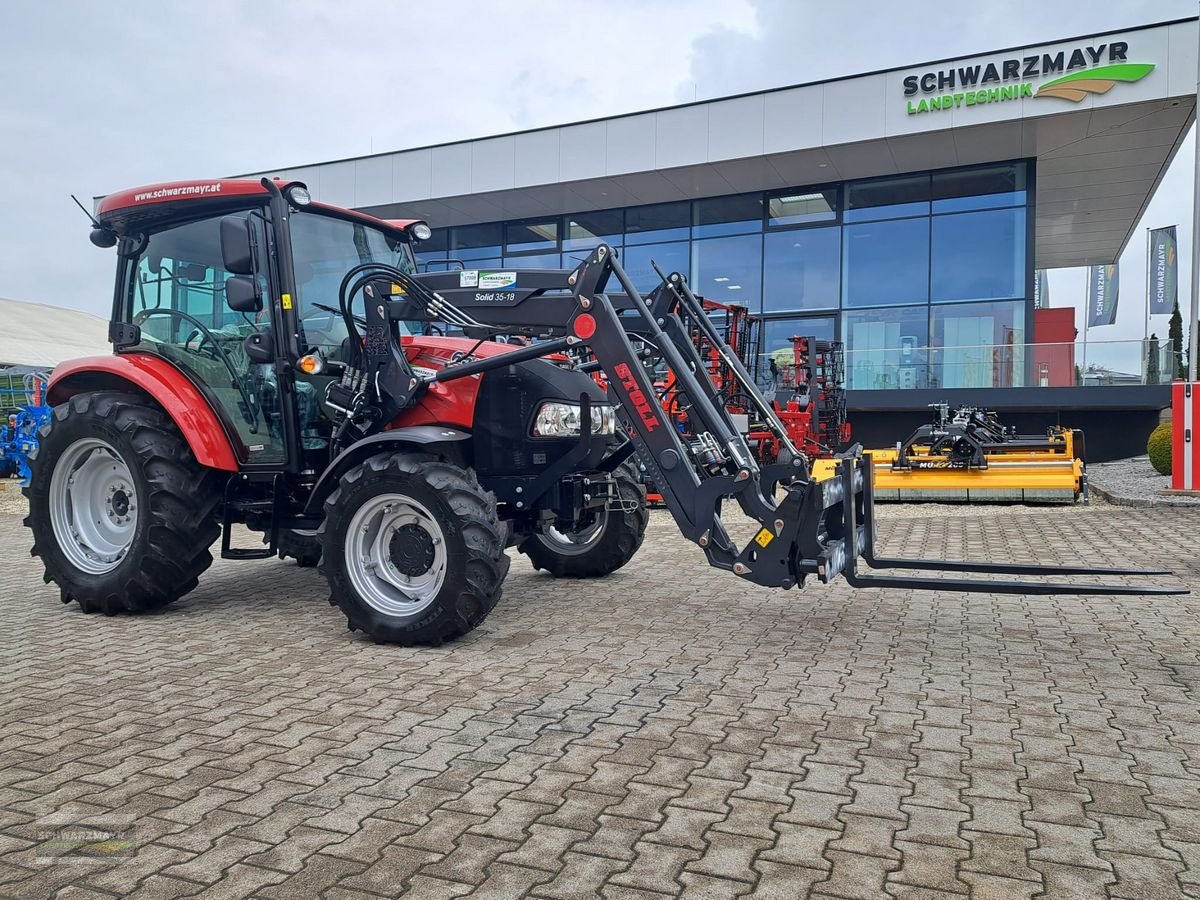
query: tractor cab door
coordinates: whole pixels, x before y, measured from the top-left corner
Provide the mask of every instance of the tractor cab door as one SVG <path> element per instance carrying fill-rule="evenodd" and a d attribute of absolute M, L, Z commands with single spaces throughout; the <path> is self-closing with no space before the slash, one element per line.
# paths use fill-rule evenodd
<path fill-rule="evenodd" d="M 225 285 L 231 274 L 223 268 L 220 226 L 222 217 L 212 217 L 152 233 L 130 276 L 127 301 L 128 321 L 140 327 L 140 341 L 128 350 L 154 353 L 171 361 L 201 388 L 223 420 L 243 463 L 250 466 L 281 467 L 287 462 L 285 430 L 297 428 L 295 421 L 285 421 L 287 405 L 282 404 L 273 364 L 253 361 L 246 353 L 246 339 L 257 333 L 269 339 L 269 312 L 240 312 L 229 304 Z M 244 213 L 260 247 L 267 247 L 263 220 L 258 213 Z M 270 296 L 266 272 L 253 275 L 264 298 Z"/>

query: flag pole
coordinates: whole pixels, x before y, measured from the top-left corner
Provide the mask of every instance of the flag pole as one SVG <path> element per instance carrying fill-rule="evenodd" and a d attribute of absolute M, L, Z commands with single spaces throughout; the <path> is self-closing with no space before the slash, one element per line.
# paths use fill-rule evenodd
<path fill-rule="evenodd" d="M 1200 318 L 1200 127 L 1193 125 L 1193 137 L 1195 142 L 1194 157 L 1193 229 L 1192 238 L 1190 317 L 1187 325 L 1189 337 L 1188 370 L 1188 381 L 1197 381 L 1197 356 L 1199 341 L 1197 323 Z M 1197 101 L 1200 105 L 1200 28 L 1198 28 L 1197 61 Z"/>
<path fill-rule="evenodd" d="M 1086 386 L 1087 358 L 1088 334 L 1091 314 L 1090 309 L 1090 283 L 1092 267 L 1088 266 L 1085 270 L 1084 292 L 1085 296 L 1084 310 L 1083 355 L 1082 365 L 1080 367 L 1081 377 L 1081 386 Z"/>
<path fill-rule="evenodd" d="M 1152 250 L 1151 243 L 1151 231 L 1150 227 L 1146 227 L 1146 298 L 1144 330 L 1144 340 L 1148 340 L 1150 331 L 1151 305 L 1151 254 Z"/>

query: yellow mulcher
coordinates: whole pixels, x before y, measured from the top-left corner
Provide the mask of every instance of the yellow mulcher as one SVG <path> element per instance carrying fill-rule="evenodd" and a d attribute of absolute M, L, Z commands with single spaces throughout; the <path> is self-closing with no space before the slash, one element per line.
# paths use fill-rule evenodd
<path fill-rule="evenodd" d="M 1088 500 L 1083 431 L 1055 426 L 1044 435 L 1017 435 L 1015 429 L 1002 425 L 994 412 L 964 406 L 951 413 L 948 404 L 931 404 L 935 422 L 919 427 L 908 439 L 893 448 L 869 451 L 874 467 L 875 499 L 882 501 L 927 502 L 1071 502 Z M 836 474 L 839 459 L 815 459 L 812 472 L 814 480 L 824 480 Z"/>

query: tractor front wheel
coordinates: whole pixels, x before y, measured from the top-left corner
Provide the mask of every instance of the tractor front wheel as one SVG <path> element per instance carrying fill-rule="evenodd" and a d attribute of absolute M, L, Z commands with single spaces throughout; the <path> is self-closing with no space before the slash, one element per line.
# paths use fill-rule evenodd
<path fill-rule="evenodd" d="M 649 517 L 645 489 L 634 463 L 626 462 L 612 474 L 618 497 L 598 513 L 593 523 L 577 532 L 561 532 L 553 527 L 525 538 L 518 550 L 527 555 L 535 568 L 545 570 L 555 577 L 591 578 L 605 576 L 627 564 L 642 544 Z"/>
<path fill-rule="evenodd" d="M 473 472 L 426 454 L 378 454 L 346 472 L 325 504 L 325 519 L 321 527 L 322 551 L 321 569 L 331 585 L 331 603 L 343 610 L 351 630 L 361 630 L 378 643 L 439 644 L 475 629 L 498 603 L 510 561 L 504 553 L 506 530 L 497 517 L 494 495 L 482 489 Z"/>
<path fill-rule="evenodd" d="M 208 549 L 220 532 L 215 511 L 221 497 L 220 474 L 199 464 L 170 418 L 135 395 L 99 392 L 79 394 L 54 409 L 29 460 L 32 473 L 26 492 L 31 513 L 25 520 L 34 537 L 33 555 L 43 558 L 46 581 L 58 584 L 63 602 L 77 601 L 84 612 L 142 612 L 162 607 L 195 588 L 199 576 L 213 561 Z"/>

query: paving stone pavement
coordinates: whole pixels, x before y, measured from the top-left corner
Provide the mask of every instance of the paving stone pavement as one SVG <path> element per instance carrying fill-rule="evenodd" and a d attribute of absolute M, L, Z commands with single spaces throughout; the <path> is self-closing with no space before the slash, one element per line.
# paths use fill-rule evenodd
<path fill-rule="evenodd" d="M 0 515 L 0 538 L 9 549 L 0 582 L 0 897 L 273 898 L 435 897 L 638 898 L 686 897 L 1200 897 L 1200 595 L 1162 599 L 1052 598 L 809 587 L 793 592 L 758 590 L 714 569 L 656 512 L 645 547 L 628 569 L 596 582 L 556 581 L 515 559 L 501 604 L 479 631 L 442 649 L 381 648 L 346 630 L 316 574 L 279 561 L 214 564 L 196 592 L 160 614 L 137 618 L 85 616 L 42 583 L 17 516 Z M 1198 590 L 1200 511 L 1107 508 L 917 518 L 889 510 L 885 549 L 895 554 L 1172 566 Z M 37 860 L 45 818 L 56 813 L 68 821 L 130 821 L 134 852 L 124 863 L 45 864 Z"/>

